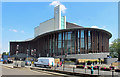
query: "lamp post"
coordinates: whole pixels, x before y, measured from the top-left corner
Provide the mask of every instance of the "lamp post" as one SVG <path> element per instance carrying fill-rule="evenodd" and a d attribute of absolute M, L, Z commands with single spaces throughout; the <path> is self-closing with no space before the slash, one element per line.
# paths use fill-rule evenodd
<path fill-rule="evenodd" d="M 67 56 L 67 53 L 65 53 L 64 62 L 63 67 L 63 71 L 65 67 L 65 60 Z"/>
<path fill-rule="evenodd" d="M 36 59 L 36 49 L 34 49 L 34 56 Z"/>
<path fill-rule="evenodd" d="M 28 62 L 28 57 L 29 53 L 28 55 L 29 49 L 27 49 L 27 60 Z"/>
<path fill-rule="evenodd" d="M 19 51 L 16 51 L 16 61 L 15 66 L 16 64 L 18 68 L 17 60 L 18 52 Z"/>
<path fill-rule="evenodd" d="M 48 52 L 47 54 L 47 58 L 49 56 Z"/>
<path fill-rule="evenodd" d="M 39 58 L 41 56 L 39 52 Z"/>
<path fill-rule="evenodd" d="M 99 63 L 100 64 L 101 63 L 101 59 L 99 58 L 98 57 Z"/>
<path fill-rule="evenodd" d="M 19 48 L 19 45 L 17 45 L 16 48 L 16 63 L 18 68 L 17 60 L 18 54 L 19 50 L 18 52 Z"/>

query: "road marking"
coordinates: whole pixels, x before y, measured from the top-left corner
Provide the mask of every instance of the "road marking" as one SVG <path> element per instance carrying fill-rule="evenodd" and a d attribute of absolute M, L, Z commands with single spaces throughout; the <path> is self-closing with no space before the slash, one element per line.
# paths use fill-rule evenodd
<path fill-rule="evenodd" d="M 46 73 L 50 75 L 59 76 L 71 77 L 70 76 L 70 75 L 63 74 L 54 72 L 47 71 L 37 70 L 32 70 L 38 72 L 42 72 L 46 74 Z"/>
<path fill-rule="evenodd" d="M 13 68 L 6 66 L 2 66 L 3 68 L 12 69 L 13 69 Z"/>
<path fill-rule="evenodd" d="M 37 73 L 43 72 L 41 73 L 45 74 L 47 73 L 47 75 L 51 75 L 53 74 L 48 74 L 46 71 L 46 73 L 42 71 L 38 70 L 40 71 L 34 70 L 30 70 L 30 71 Z"/>

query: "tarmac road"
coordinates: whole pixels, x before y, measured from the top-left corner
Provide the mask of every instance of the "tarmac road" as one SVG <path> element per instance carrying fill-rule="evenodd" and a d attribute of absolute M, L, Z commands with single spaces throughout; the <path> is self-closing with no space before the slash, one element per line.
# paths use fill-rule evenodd
<path fill-rule="evenodd" d="M 56 75 L 51 74 L 42 72 L 38 71 L 40 72 L 32 70 L 31 70 L 27 68 L 15 68 L 11 69 L 13 68 L 9 68 L 7 67 L 4 66 L 0 67 L 1 69 L 2 67 L 2 77 L 55 77 Z M 61 77 L 59 76 L 58 75 L 57 77 Z"/>

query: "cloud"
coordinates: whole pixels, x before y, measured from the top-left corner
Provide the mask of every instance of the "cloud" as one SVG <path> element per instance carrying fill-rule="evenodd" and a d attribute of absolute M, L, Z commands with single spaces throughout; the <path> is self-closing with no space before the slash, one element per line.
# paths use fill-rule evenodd
<path fill-rule="evenodd" d="M 106 27 L 107 26 L 103 26 L 102 29 L 105 29 Z"/>
<path fill-rule="evenodd" d="M 51 5 L 55 7 L 59 5 L 61 5 L 61 9 L 62 13 L 65 13 L 67 8 L 62 4 L 58 1 L 54 1 L 48 5 Z"/>
<path fill-rule="evenodd" d="M 21 33 L 25 33 L 22 29 Z"/>
<path fill-rule="evenodd" d="M 60 5 L 62 4 L 58 1 L 54 1 L 48 5 L 53 5 L 55 7 L 59 5 Z"/>
<path fill-rule="evenodd" d="M 97 26 L 91 26 L 91 28 L 100 28 Z"/>
<path fill-rule="evenodd" d="M 25 33 L 24 30 L 19 31 L 15 29 L 9 29 L 9 31 L 16 32 Z"/>
<path fill-rule="evenodd" d="M 91 26 L 91 28 L 97 28 L 107 30 L 106 27 L 106 26 L 99 27 L 97 26 Z"/>
<path fill-rule="evenodd" d="M 15 29 L 9 29 L 9 31 L 15 32 L 19 32 Z"/>

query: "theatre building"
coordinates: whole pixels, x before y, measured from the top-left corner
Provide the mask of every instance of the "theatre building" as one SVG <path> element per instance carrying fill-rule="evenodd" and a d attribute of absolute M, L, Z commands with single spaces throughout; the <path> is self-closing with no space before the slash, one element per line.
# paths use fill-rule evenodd
<path fill-rule="evenodd" d="M 109 39 L 113 36 L 107 31 L 102 29 L 96 28 L 88 28 L 69 22 L 66 21 L 66 16 L 62 16 L 61 13 L 61 6 L 59 5 L 54 8 L 54 18 L 48 20 L 44 22 L 40 23 L 40 25 L 34 28 L 34 38 L 30 40 L 20 41 L 10 41 L 10 55 L 15 55 L 17 51 L 18 54 L 27 54 L 34 57 L 61 57 L 65 55 L 67 55 L 67 57 L 86 58 L 97 58 L 102 57 L 104 58 L 107 54 L 108 56 L 109 50 Z M 95 56 L 92 56 L 93 55 Z"/>

